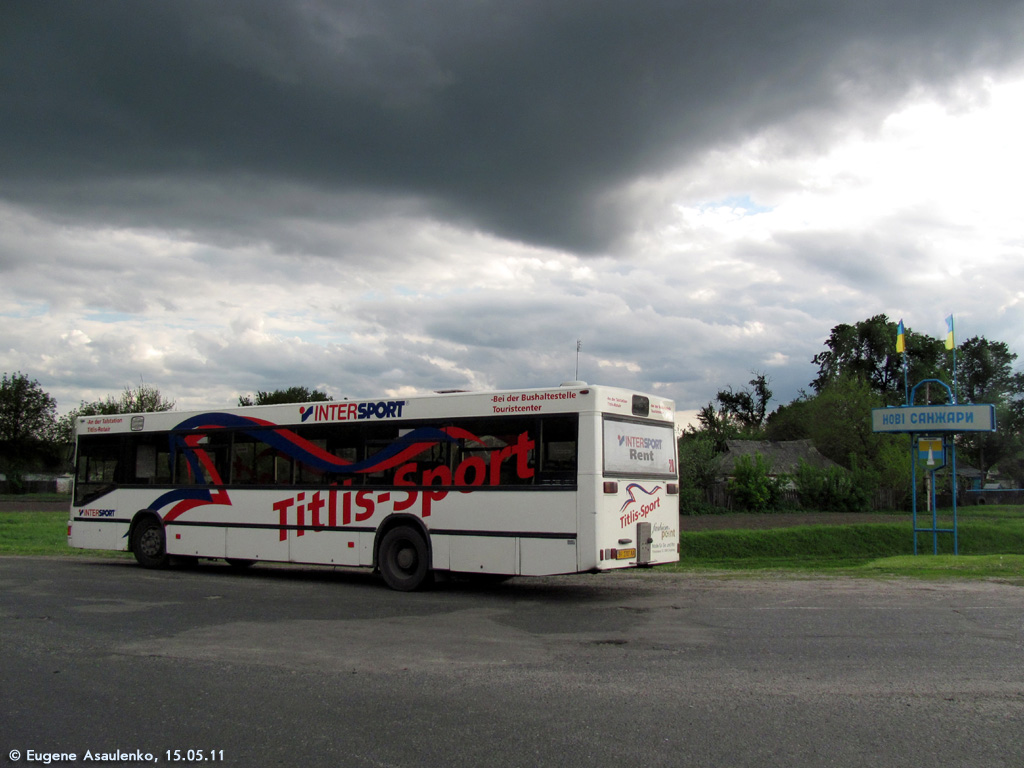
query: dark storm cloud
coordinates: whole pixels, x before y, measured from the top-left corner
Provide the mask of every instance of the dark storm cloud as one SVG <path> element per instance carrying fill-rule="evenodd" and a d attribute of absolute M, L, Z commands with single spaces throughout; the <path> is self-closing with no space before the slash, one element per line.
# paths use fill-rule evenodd
<path fill-rule="evenodd" d="M 966 70 L 1005 67 L 1021 54 L 1022 5 L 998 0 L 966 2 L 677 1 L 591 2 L 276 2 L 172 2 L 5 3 L 0 15 L 0 196 L 21 205 L 109 221 L 189 229 L 228 228 L 278 215 L 346 216 L 347 206 L 317 208 L 315 201 L 348 193 L 417 201 L 439 216 L 519 239 L 585 251 L 604 247 L 616 237 L 624 211 L 607 202 L 606 192 L 633 178 L 677 166 L 708 146 L 742 138 L 768 126 L 786 124 L 804 141 L 821 140 L 820 131 L 920 86 L 941 87 Z"/>

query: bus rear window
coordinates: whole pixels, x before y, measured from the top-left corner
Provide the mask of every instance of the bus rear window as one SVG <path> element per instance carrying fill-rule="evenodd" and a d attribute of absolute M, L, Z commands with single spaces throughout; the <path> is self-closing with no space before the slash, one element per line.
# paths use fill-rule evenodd
<path fill-rule="evenodd" d="M 676 473 L 674 425 L 670 424 L 651 424 L 608 418 L 604 422 L 603 454 L 604 458 L 604 473 L 608 475 L 631 476 L 657 476 L 674 477 Z"/>

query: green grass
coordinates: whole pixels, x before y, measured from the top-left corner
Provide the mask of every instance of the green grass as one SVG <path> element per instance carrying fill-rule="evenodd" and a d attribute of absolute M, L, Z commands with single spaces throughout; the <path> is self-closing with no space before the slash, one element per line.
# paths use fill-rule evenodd
<path fill-rule="evenodd" d="M 127 553 L 108 551 L 85 550 L 69 547 L 67 543 L 67 531 L 68 511 L 39 511 L 19 512 L 1 511 L 0 516 L 0 555 L 76 555 L 125 557 Z"/>
<path fill-rule="evenodd" d="M 907 576 L 928 579 L 954 578 L 1001 579 L 1024 586 L 1024 555 L 1018 554 L 964 555 L 958 556 L 941 555 L 903 556 L 877 559 L 857 566 L 853 571 L 857 575 L 880 577 Z"/>
<path fill-rule="evenodd" d="M 753 530 L 727 530 L 684 533 L 681 540 L 680 563 L 661 567 L 670 571 L 763 573 L 770 571 L 866 576 L 908 576 L 924 578 L 999 578 L 1024 584 L 1024 511 L 1020 507 L 1001 509 L 973 507 L 968 514 L 958 514 L 959 556 L 953 556 L 953 535 L 948 533 L 939 533 L 939 556 L 933 554 L 933 534 L 919 531 L 916 557 L 914 553 L 913 530 L 909 521 L 886 523 L 807 526 Z M 918 529 L 931 525 L 931 515 L 918 515 Z M 939 518 L 939 528 L 952 528 L 952 519 L 943 514 Z"/>
<path fill-rule="evenodd" d="M 67 552 L 66 528 L 68 516 L 68 512 L 0 512 L 0 554 L 58 554 L 60 545 Z"/>

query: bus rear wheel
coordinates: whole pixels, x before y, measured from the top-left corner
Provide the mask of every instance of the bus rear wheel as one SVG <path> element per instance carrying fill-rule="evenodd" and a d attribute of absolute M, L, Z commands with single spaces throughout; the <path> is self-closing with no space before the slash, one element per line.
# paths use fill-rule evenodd
<path fill-rule="evenodd" d="M 160 522 L 151 516 L 145 516 L 134 527 L 131 538 L 132 551 L 138 563 L 147 568 L 165 568 L 169 562 L 169 557 L 166 551 L 164 527 Z"/>
<path fill-rule="evenodd" d="M 385 582 L 390 588 L 400 591 L 412 591 L 428 585 L 431 575 L 427 545 L 422 535 L 412 526 L 399 526 L 387 532 L 381 541 L 378 552 L 378 567 Z"/>

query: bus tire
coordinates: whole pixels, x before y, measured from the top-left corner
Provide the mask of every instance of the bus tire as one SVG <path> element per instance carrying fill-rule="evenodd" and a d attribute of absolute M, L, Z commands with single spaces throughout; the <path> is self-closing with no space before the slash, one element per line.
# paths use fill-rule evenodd
<path fill-rule="evenodd" d="M 390 588 L 400 591 L 413 591 L 428 585 L 431 574 L 427 544 L 420 532 L 411 526 L 403 525 L 389 530 L 381 540 L 378 551 L 378 567 L 385 582 Z"/>
<path fill-rule="evenodd" d="M 166 568 L 170 559 L 166 551 L 165 532 L 162 523 L 151 515 L 145 515 L 134 526 L 131 537 L 132 551 L 138 563 L 144 567 L 153 569 Z"/>

